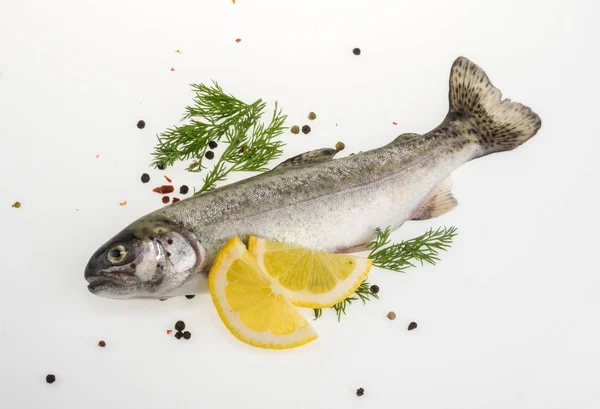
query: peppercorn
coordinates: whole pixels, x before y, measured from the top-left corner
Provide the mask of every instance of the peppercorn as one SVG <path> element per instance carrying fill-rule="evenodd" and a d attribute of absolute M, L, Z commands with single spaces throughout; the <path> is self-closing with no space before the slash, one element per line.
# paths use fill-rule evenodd
<path fill-rule="evenodd" d="M 210 151 L 208 151 L 205 153 L 205 157 L 210 160 L 212 160 L 214 157 L 214 152 Z"/>
<path fill-rule="evenodd" d="M 305 134 L 307 134 L 311 132 L 311 130 L 310 126 L 306 125 L 305 124 L 302 128 L 302 132 Z"/>
<path fill-rule="evenodd" d="M 363 388 L 359 388 L 358 390 L 357 388 L 356 395 L 360 397 L 364 395 L 364 390 Z"/>
<path fill-rule="evenodd" d="M 359 54 L 360 56 L 361 52 L 360 48 L 354 48 L 353 50 L 353 54 L 358 56 Z"/>
<path fill-rule="evenodd" d="M 51 374 L 48 374 L 46 377 L 46 382 L 49 384 L 55 383 L 56 379 L 55 375 Z"/>
<path fill-rule="evenodd" d="M 408 327 L 408 330 L 411 331 L 417 328 L 417 323 L 415 322 L 411 322 Z"/>
<path fill-rule="evenodd" d="M 192 299 L 195 298 L 195 295 L 186 295 L 185 297 L 188 299 Z"/>
<path fill-rule="evenodd" d="M 147 173 L 143 173 L 141 177 L 142 184 L 143 183 L 148 183 L 150 179 L 150 177 Z"/>
<path fill-rule="evenodd" d="M 310 112 L 308 115 L 308 119 L 311 120 L 317 119 L 315 118 L 317 117 L 316 114 L 314 112 Z"/>
<path fill-rule="evenodd" d="M 184 333 L 183 331 L 183 338 L 187 340 L 189 340 L 191 337 L 191 333 L 189 331 L 185 331 Z"/>
<path fill-rule="evenodd" d="M 387 314 L 387 318 L 390 320 L 395 320 L 396 316 L 396 313 L 392 311 Z"/>
<path fill-rule="evenodd" d="M 19 208 L 21 207 L 21 203 L 17 201 L 18 202 L 16 202 L 12 205 L 10 206 L 14 208 Z"/>
<path fill-rule="evenodd" d="M 293 125 L 290 130 L 291 132 L 291 133 L 295 134 L 299 134 L 300 130 L 300 129 L 298 125 Z"/>
<path fill-rule="evenodd" d="M 146 125 L 144 120 L 140 120 L 137 122 L 137 126 L 139 129 L 143 129 L 145 126 Z"/>
<path fill-rule="evenodd" d="M 179 340 L 183 337 L 183 333 L 181 331 L 177 331 L 174 336 L 175 336 L 175 338 Z"/>
<path fill-rule="evenodd" d="M 164 170 L 166 167 L 167 166 L 163 163 L 159 163 L 158 162 L 157 167 L 160 170 Z"/>
<path fill-rule="evenodd" d="M 377 294 L 379 291 L 379 287 L 377 285 L 373 285 L 370 287 L 370 291 L 374 294 Z"/>
<path fill-rule="evenodd" d="M 189 187 L 186 185 L 182 185 L 180 188 L 179 193 L 183 195 L 187 194 L 189 190 Z"/>
<path fill-rule="evenodd" d="M 180 320 L 178 321 L 177 321 L 174 328 L 178 331 L 183 331 L 185 329 L 185 325 L 184 321 Z"/>
<path fill-rule="evenodd" d="M 168 204 L 170 200 L 168 196 L 163 196 L 162 199 L 162 203 L 167 204 Z"/>
<path fill-rule="evenodd" d="M 345 149 L 345 145 L 344 143 L 340 141 L 341 142 L 337 142 L 335 146 L 335 150 L 339 152 L 340 151 L 344 150 Z"/>
<path fill-rule="evenodd" d="M 210 141 L 209 144 L 210 149 L 216 149 L 218 146 L 217 142 L 215 141 Z"/>
<path fill-rule="evenodd" d="M 102 340 L 98 342 L 98 346 L 103 348 L 103 347 L 107 346 L 106 345 L 105 341 Z"/>

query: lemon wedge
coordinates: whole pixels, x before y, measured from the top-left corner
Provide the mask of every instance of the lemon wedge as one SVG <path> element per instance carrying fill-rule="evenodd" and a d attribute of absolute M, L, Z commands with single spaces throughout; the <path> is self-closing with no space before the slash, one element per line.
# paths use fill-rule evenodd
<path fill-rule="evenodd" d="M 284 295 L 284 291 L 259 268 L 255 260 L 239 238 L 233 237 L 219 252 L 209 273 L 208 281 L 211 297 L 221 319 L 230 332 L 241 341 L 254 346 L 269 349 L 286 349 L 300 346 L 317 339 L 317 333 Z"/>
<path fill-rule="evenodd" d="M 343 254 L 331 253 L 320 251 L 313 251 L 305 248 L 292 246 L 283 243 L 266 240 L 255 236 L 250 236 L 248 244 L 248 249 L 255 258 L 260 268 L 270 276 L 272 280 L 285 290 L 286 297 L 296 306 L 311 308 L 328 308 L 342 301 L 355 292 L 367 276 L 372 264 L 372 259 Z"/>

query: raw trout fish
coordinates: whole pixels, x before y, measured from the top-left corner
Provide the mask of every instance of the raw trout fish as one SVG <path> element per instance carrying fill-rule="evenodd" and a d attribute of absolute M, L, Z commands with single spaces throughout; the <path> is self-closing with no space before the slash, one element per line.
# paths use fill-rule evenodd
<path fill-rule="evenodd" d="M 501 92 L 494 87 L 483 70 L 468 59 L 460 57 L 452 64 L 449 83 L 449 111 L 442 123 L 426 134 L 405 133 L 385 145 L 369 151 L 333 160 L 336 149 L 319 149 L 290 158 L 268 172 L 200 194 L 159 209 L 136 220 L 99 248 L 91 257 L 85 269 L 89 292 L 109 298 L 164 298 L 207 291 L 206 278 L 216 254 L 231 237 L 237 236 L 244 241 L 251 235 L 317 250 L 334 252 L 353 251 L 371 240 L 377 227 L 397 229 L 407 220 L 423 220 L 444 214 L 458 204 L 451 192 L 450 172 L 471 160 L 497 152 L 512 150 L 533 137 L 541 127 L 541 119 L 530 108 L 502 97 Z"/>

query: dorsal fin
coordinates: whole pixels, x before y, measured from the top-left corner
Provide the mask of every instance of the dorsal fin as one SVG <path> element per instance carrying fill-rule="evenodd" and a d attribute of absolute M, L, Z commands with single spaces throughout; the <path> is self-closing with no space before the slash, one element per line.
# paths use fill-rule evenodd
<path fill-rule="evenodd" d="M 425 220 L 439 216 L 448 212 L 457 206 L 458 202 L 451 193 L 452 185 L 451 177 L 450 176 L 434 187 L 424 200 L 422 204 L 415 212 L 412 216 L 410 220 Z"/>
<path fill-rule="evenodd" d="M 280 164 L 273 168 L 273 170 L 300 166 L 305 165 L 313 164 L 329 160 L 330 160 L 340 151 L 332 148 L 324 148 L 306 152 L 293 157 L 286 160 Z"/>

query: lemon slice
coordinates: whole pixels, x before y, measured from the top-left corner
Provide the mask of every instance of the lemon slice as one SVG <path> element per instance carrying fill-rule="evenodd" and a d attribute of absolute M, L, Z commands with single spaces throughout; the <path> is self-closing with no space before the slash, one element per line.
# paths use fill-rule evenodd
<path fill-rule="evenodd" d="M 248 245 L 248 249 L 256 259 L 259 267 L 269 275 L 277 284 L 285 289 L 285 294 L 290 301 L 297 306 L 312 308 L 328 308 L 342 301 L 349 296 L 353 294 L 367 276 L 372 264 L 371 259 L 344 254 L 331 253 L 320 251 L 313 251 L 305 248 L 292 246 L 282 243 L 251 236 Z"/>
<path fill-rule="evenodd" d="M 256 262 L 239 238 L 234 237 L 219 252 L 209 273 L 208 281 L 211 297 L 221 319 L 230 332 L 243 342 L 258 347 L 270 349 L 284 349 L 297 347 L 312 341 L 318 337 L 313 327 L 307 322 L 285 296 L 282 289 L 260 270 Z"/>

